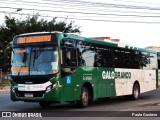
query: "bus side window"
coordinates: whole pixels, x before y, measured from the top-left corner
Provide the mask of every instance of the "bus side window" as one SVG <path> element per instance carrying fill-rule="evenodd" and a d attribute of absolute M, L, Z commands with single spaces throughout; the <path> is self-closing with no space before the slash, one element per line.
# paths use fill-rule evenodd
<path fill-rule="evenodd" d="M 140 52 L 140 67 L 143 69 L 149 69 L 150 67 L 150 54 L 146 52 Z"/>
<path fill-rule="evenodd" d="M 65 47 L 62 49 L 63 53 L 63 66 L 66 67 L 76 67 L 77 65 L 77 63 L 76 58 L 77 60 L 76 55 L 77 57 L 76 53 L 76 49 L 74 48 L 67 48 Z"/>
<path fill-rule="evenodd" d="M 103 62 L 102 64 L 103 58 L 103 47 L 100 45 L 96 45 L 95 50 L 96 54 L 94 60 L 95 58 L 94 65 L 96 67 L 103 67 Z"/>
<path fill-rule="evenodd" d="M 153 69 L 151 70 L 155 69 L 154 70 L 157 69 L 157 60 L 156 56 L 157 58 L 156 54 L 152 53 L 150 53 L 150 69 Z"/>
<path fill-rule="evenodd" d="M 113 49 L 107 46 L 100 45 L 96 45 L 95 50 L 96 53 L 94 66 L 97 67 L 109 67 L 107 68 L 112 67 L 114 66 L 114 62 L 115 62 Z"/>
<path fill-rule="evenodd" d="M 77 41 L 77 46 L 76 44 L 77 49 L 78 63 L 79 66 L 88 66 L 93 67 L 94 66 L 95 58 L 95 49 L 94 51 L 95 47 L 94 49 L 94 44 L 93 44 L 86 42 L 81 41 Z"/>

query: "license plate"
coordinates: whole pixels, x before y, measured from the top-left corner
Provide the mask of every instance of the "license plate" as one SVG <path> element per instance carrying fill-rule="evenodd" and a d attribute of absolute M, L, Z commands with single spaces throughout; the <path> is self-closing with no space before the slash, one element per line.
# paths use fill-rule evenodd
<path fill-rule="evenodd" d="M 31 93 L 25 93 L 24 96 L 29 98 L 33 97 L 33 94 Z"/>

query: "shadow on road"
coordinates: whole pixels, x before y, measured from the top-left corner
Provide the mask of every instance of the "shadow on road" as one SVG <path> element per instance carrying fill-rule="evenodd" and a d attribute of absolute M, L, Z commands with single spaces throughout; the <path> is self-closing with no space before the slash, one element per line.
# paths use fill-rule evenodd
<path fill-rule="evenodd" d="M 101 99 L 97 99 L 92 102 L 92 104 L 90 104 L 86 109 L 85 107 L 85 110 L 87 109 L 92 111 L 92 107 L 94 110 L 94 108 L 102 106 L 108 107 L 112 107 L 112 106 L 114 107 L 121 104 L 121 105 L 126 104 L 133 104 L 147 100 L 152 99 L 152 96 L 154 95 L 148 95 L 142 94 L 139 100 L 133 101 L 135 100 L 131 100 L 124 96 L 122 98 L 121 96 L 119 97 L 105 98 Z M 63 103 L 59 104 L 61 103 L 55 104 L 54 103 L 48 108 L 41 108 L 38 103 L 36 104 L 35 102 L 36 106 L 33 106 L 33 108 L 31 107 L 24 110 L 40 111 L 83 111 L 84 109 L 82 108 L 78 108 L 76 104 L 77 103 Z M 29 104 L 28 102 L 27 104 Z"/>

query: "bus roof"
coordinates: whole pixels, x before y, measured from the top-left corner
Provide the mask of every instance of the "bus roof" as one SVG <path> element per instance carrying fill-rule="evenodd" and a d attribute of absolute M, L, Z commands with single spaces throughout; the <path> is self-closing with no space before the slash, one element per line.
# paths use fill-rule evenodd
<path fill-rule="evenodd" d="M 85 41 L 88 42 L 100 44 L 102 45 L 106 45 L 114 47 L 118 47 L 127 49 L 134 50 L 143 51 L 141 52 L 145 51 L 144 52 L 156 53 L 156 51 L 150 49 L 142 48 L 131 46 L 131 45 L 119 42 L 115 42 L 106 40 L 100 40 L 89 38 L 82 37 L 74 34 L 67 34 L 65 35 L 69 38 L 72 38 Z"/>
<path fill-rule="evenodd" d="M 57 31 L 53 31 L 51 32 L 35 32 L 22 34 L 17 35 L 14 37 L 26 36 L 30 35 L 34 35 L 45 34 L 58 33 L 64 33 L 62 32 Z"/>

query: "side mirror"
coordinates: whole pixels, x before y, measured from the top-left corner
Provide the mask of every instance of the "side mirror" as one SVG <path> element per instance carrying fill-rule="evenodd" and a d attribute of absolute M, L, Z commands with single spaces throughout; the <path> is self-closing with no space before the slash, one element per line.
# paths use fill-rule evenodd
<path fill-rule="evenodd" d="M 76 70 L 76 68 L 62 68 L 62 70 L 66 73 L 74 73 Z"/>

